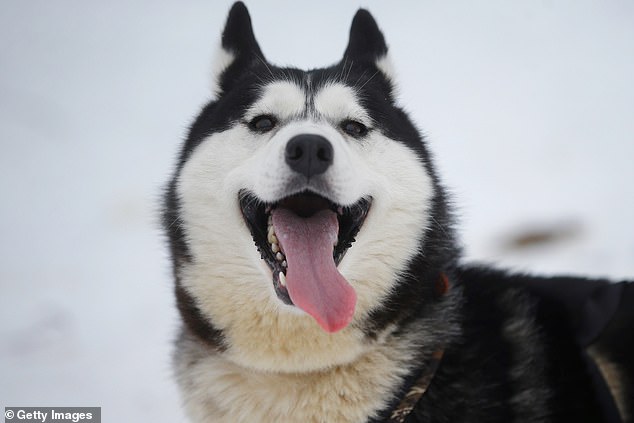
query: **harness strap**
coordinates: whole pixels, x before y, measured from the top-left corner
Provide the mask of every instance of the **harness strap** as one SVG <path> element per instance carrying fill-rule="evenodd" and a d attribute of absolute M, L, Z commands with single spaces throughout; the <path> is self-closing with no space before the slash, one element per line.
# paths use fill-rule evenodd
<path fill-rule="evenodd" d="M 444 349 L 440 349 L 433 352 L 426 371 L 421 375 L 395 409 L 386 423 L 403 423 L 407 417 L 412 411 L 430 386 L 431 382 L 435 375 L 444 354 Z M 436 292 L 439 296 L 444 296 L 448 291 L 450 287 L 449 279 L 445 273 L 440 273 L 439 278 L 436 282 L 435 286 Z"/>
<path fill-rule="evenodd" d="M 403 423 L 407 417 L 412 411 L 421 398 L 425 393 L 430 385 L 433 378 L 438 368 L 444 354 L 444 350 L 440 349 L 433 353 L 427 369 L 415 383 L 396 408 L 386 423 Z"/>

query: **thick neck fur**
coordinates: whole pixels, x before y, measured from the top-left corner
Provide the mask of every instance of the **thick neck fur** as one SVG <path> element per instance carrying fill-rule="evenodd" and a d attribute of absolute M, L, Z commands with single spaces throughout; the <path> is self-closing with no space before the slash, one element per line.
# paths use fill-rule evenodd
<path fill-rule="evenodd" d="M 278 372 L 253 370 L 235 363 L 228 354 L 215 351 L 188 333 L 183 333 L 176 356 L 176 368 L 183 393 L 186 410 L 193 422 L 243 423 L 250 422 L 270 423 L 277 422 L 300 423 L 365 422 L 395 401 L 394 395 L 401 390 L 405 380 L 433 351 L 434 347 L 421 345 L 426 342 L 420 336 L 424 331 L 421 324 L 414 324 L 407 333 L 386 334 L 368 343 L 361 354 L 351 362 L 330 367 L 319 371 L 299 372 Z M 432 343 L 438 341 L 431 336 Z"/>

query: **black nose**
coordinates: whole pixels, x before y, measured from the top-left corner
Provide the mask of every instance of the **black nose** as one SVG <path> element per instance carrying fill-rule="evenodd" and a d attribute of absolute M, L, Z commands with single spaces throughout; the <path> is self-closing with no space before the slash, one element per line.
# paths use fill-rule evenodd
<path fill-rule="evenodd" d="M 324 173 L 333 162 L 334 151 L 330 142 L 323 136 L 312 134 L 302 134 L 293 137 L 287 142 L 285 153 L 285 159 L 288 165 L 295 171 L 302 174 L 308 178 L 312 176 Z"/>

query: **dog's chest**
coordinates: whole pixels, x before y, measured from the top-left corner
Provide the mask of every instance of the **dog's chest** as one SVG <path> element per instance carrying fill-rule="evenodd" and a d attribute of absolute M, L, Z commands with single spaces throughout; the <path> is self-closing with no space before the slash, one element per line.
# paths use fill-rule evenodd
<path fill-rule="evenodd" d="M 335 367 L 326 371 L 302 374 L 268 373 L 250 370 L 234 364 L 218 356 L 207 356 L 193 363 L 181 363 L 181 381 L 188 381 L 182 384 L 187 410 L 193 422 L 225 422 L 230 423 L 250 422 L 270 423 L 277 422 L 299 423 L 364 422 L 374 413 L 384 408 L 399 385 L 407 368 L 406 362 L 386 355 L 378 349 L 352 364 Z"/>

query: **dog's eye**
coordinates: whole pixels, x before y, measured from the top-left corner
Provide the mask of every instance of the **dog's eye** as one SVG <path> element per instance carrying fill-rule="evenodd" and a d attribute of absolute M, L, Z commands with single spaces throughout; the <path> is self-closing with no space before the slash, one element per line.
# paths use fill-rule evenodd
<path fill-rule="evenodd" d="M 264 133 L 269 131 L 273 129 L 277 123 L 274 117 L 269 115 L 259 115 L 254 118 L 249 122 L 249 126 L 252 130 L 257 132 Z"/>
<path fill-rule="evenodd" d="M 368 130 L 366 126 L 359 122 L 352 120 L 346 120 L 341 123 L 341 127 L 344 132 L 351 136 L 356 137 L 361 137 L 367 134 Z"/>

